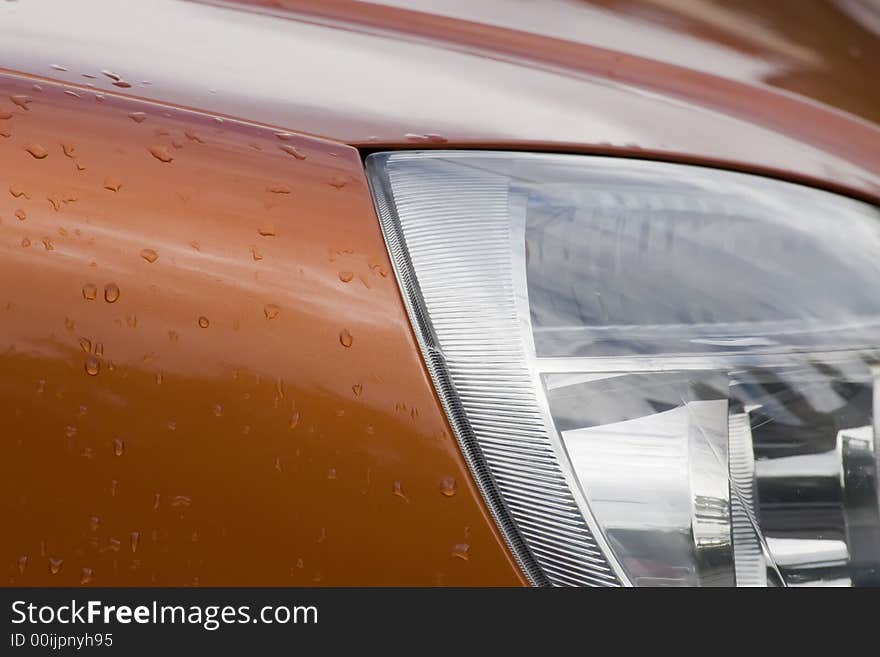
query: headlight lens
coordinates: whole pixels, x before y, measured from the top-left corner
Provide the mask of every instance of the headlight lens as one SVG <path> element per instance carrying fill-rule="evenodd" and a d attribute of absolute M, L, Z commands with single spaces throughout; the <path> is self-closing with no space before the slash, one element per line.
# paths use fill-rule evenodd
<path fill-rule="evenodd" d="M 874 422 L 880 361 L 880 211 L 871 205 L 813 189 L 753 176 L 682 165 L 583 156 L 435 151 L 370 155 L 366 164 L 388 246 L 428 368 L 478 485 L 520 565 L 534 583 L 565 585 L 717 585 L 880 584 L 880 528 Z"/>

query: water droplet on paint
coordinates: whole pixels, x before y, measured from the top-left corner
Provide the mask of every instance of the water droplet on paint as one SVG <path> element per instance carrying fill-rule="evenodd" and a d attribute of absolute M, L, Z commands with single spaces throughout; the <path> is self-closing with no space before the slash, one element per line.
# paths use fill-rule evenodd
<path fill-rule="evenodd" d="M 118 457 L 122 456 L 125 450 L 125 446 L 124 442 L 122 438 L 116 437 L 113 442 L 113 447 L 114 455 Z"/>
<path fill-rule="evenodd" d="M 360 384 L 356 384 L 352 386 L 352 390 L 355 396 L 358 397 L 362 394 L 363 388 L 364 387 Z"/>
<path fill-rule="evenodd" d="M 263 224 L 258 228 L 259 235 L 264 236 L 275 236 L 276 233 L 274 224 L 269 223 Z"/>
<path fill-rule="evenodd" d="M 141 123 L 146 120 L 147 116 L 144 112 L 132 112 L 128 114 L 131 119 L 137 123 Z"/>
<path fill-rule="evenodd" d="M 148 149 L 152 156 L 161 162 L 165 163 L 169 163 L 173 161 L 173 157 L 168 151 L 166 147 L 159 145 L 155 146 L 152 146 Z"/>
<path fill-rule="evenodd" d="M 31 198 L 26 192 L 20 184 L 14 184 L 9 186 L 9 190 L 10 194 L 15 198 L 24 197 L 27 199 Z"/>
<path fill-rule="evenodd" d="M 100 362 L 95 356 L 89 355 L 85 361 L 85 370 L 90 376 L 94 376 L 98 374 L 100 370 Z"/>
<path fill-rule="evenodd" d="M 268 192 L 276 194 L 291 194 L 291 188 L 286 185 L 274 185 L 272 186 L 268 186 L 266 189 Z"/>
<path fill-rule="evenodd" d="M 291 414 L 289 421 L 289 429 L 294 429 L 299 423 L 300 419 L 300 415 L 299 411 L 294 410 Z"/>
<path fill-rule="evenodd" d="M 201 315 L 198 319 L 198 325 L 202 328 L 208 328 L 208 327 L 210 323 L 207 317 Z"/>
<path fill-rule="evenodd" d="M 45 159 L 48 155 L 48 151 L 41 145 L 36 143 L 25 145 L 25 150 L 32 156 L 36 159 Z"/>
<path fill-rule="evenodd" d="M 277 305 L 273 304 L 267 304 L 264 308 L 264 314 L 266 318 L 270 320 L 275 318 L 280 314 L 280 309 Z"/>
<path fill-rule="evenodd" d="M 342 345 L 347 348 L 351 347 L 353 343 L 353 337 L 348 329 L 343 329 L 339 335 L 339 340 Z"/>
<path fill-rule="evenodd" d="M 89 283 L 83 286 L 82 291 L 83 297 L 87 300 L 95 300 L 97 293 L 97 287 L 93 284 Z"/>
<path fill-rule="evenodd" d="M 339 278 L 342 282 L 349 283 L 353 278 L 353 273 L 349 271 L 343 271 L 339 273 Z"/>
<path fill-rule="evenodd" d="M 121 189 L 122 185 L 121 181 L 113 177 L 109 177 L 104 180 L 103 187 L 110 191 L 117 192 Z"/>
<path fill-rule="evenodd" d="M 91 583 L 93 579 L 93 569 L 84 566 L 81 570 L 80 585 L 86 585 Z"/>
<path fill-rule="evenodd" d="M 409 499 L 404 492 L 402 483 L 399 481 L 394 481 L 392 487 L 392 491 L 394 495 L 402 499 L 407 502 L 409 502 Z"/>
<path fill-rule="evenodd" d="M 153 263 L 159 258 L 158 254 L 155 250 L 151 249 L 144 249 L 139 253 L 143 259 L 149 263 Z"/>
<path fill-rule="evenodd" d="M 456 480 L 452 477 L 444 477 L 440 483 L 440 491 L 443 496 L 447 497 L 451 497 L 455 495 L 457 491 L 456 484 Z"/>
<path fill-rule="evenodd" d="M 465 543 L 460 543 L 454 545 L 451 552 L 451 556 L 465 561 L 469 561 L 469 552 L 470 548 L 469 544 Z"/>
<path fill-rule="evenodd" d="M 280 146 L 279 145 L 279 149 L 298 160 L 302 160 L 306 159 L 306 155 L 293 146 L 288 144 L 284 144 Z"/>
<path fill-rule="evenodd" d="M 120 295 L 120 290 L 118 286 L 114 283 L 110 283 L 105 286 L 104 297 L 106 302 L 111 303 L 115 303 L 119 299 Z"/>
<path fill-rule="evenodd" d="M 251 252 L 253 260 L 258 261 L 263 259 L 263 256 L 261 252 L 256 246 L 252 246 L 251 248 Z"/>

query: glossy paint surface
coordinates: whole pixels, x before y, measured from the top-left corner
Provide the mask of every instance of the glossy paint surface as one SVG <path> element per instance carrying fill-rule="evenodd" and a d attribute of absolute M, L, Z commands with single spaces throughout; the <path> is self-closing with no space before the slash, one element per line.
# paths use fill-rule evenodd
<path fill-rule="evenodd" d="M 189 107 L 194 107 L 359 145 L 424 147 L 437 144 L 603 153 L 701 163 L 770 174 L 870 198 L 880 197 L 880 132 L 868 122 L 769 86 L 763 73 L 777 65 L 764 51 L 743 55 L 720 39 L 694 37 L 675 27 L 657 28 L 619 8 L 584 8 L 580 3 L 552 2 L 541 13 L 518 2 L 462 3 L 413 2 L 373 3 L 344 0 L 262 0 L 223 4 L 166 0 L 91 0 L 75 3 L 33 0 L 0 6 L 0 60 L 6 69 L 109 90 L 117 81 L 100 73 L 106 69 L 124 78 L 123 94 Z M 528 27 L 541 22 L 510 18 L 522 12 L 525 17 L 540 14 L 555 22 L 545 29 Z M 854 67 L 870 71 L 870 61 L 854 60 Z M 580 36 L 558 30 L 567 21 Z M 839 96 L 832 84 L 826 103 Z M 470 5 L 487 6 L 481 14 Z M 603 34 L 617 34 L 611 44 Z"/>
<path fill-rule="evenodd" d="M 516 585 L 522 583 L 480 502 L 425 374 L 388 261 L 357 151 L 347 146 L 106 94 L 68 93 L 59 85 L 2 75 L 0 110 L 0 320 L 0 499 L 5 529 L 0 534 L 0 556 L 7 584 L 339 585 L 400 584 Z"/>
<path fill-rule="evenodd" d="M 649 1 L 548 2 L 399 0 L 257 0 L 229 3 L 176 0 L 32 0 L 0 3 L 0 498 L 7 529 L 0 536 L 0 554 L 9 584 L 414 584 L 523 585 L 473 486 L 424 369 L 396 287 L 355 146 L 381 148 L 485 147 L 599 153 L 699 163 L 774 175 L 874 200 L 880 199 L 880 133 L 877 128 L 876 29 L 859 1 L 813 3 L 796 30 L 782 4 Z"/>

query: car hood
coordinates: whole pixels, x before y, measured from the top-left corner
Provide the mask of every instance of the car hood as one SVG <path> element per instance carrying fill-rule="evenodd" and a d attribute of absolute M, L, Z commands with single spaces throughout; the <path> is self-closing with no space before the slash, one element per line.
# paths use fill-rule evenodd
<path fill-rule="evenodd" d="M 97 94 L 135 96 L 145 101 L 191 108 L 371 148 L 449 145 L 590 152 L 694 162 L 767 173 L 875 199 L 880 197 L 880 136 L 876 85 L 871 84 L 871 62 L 878 60 L 877 11 L 861 0 L 797 4 L 746 2 L 733 6 L 704 0 L 598 0 L 594 2 L 499 0 L 386 0 L 380 3 L 345 0 L 252 0 L 248 2 L 193 2 L 182 0 L 85 0 L 74 4 L 34 0 L 0 5 L 0 64 L 8 73 L 52 81 Z"/>

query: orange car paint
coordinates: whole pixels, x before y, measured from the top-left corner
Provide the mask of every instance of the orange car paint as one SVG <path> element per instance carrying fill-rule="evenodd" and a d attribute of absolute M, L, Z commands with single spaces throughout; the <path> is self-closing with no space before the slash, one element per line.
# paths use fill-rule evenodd
<path fill-rule="evenodd" d="M 707 0 L 595 0 L 592 4 L 549 0 L 540 9 L 557 22 L 545 25 L 517 15 L 520 2 L 446 3 L 441 0 L 216 2 L 91 0 L 80 2 L 0 3 L 0 495 L 5 524 L 0 549 L 9 584 L 38 585 L 371 585 L 524 585 L 477 493 L 425 372 L 391 271 L 356 148 L 474 147 L 599 153 L 696 163 L 764 173 L 873 200 L 880 200 L 880 137 L 872 61 L 878 41 L 828 2 L 798 9 L 808 35 L 793 31 L 790 11 L 773 2 L 722 7 Z M 813 37 L 832 24 L 833 37 Z"/>
<path fill-rule="evenodd" d="M 71 95 L 62 85 L 3 75 L 0 107 L 0 169 L 0 487 L 5 530 L 0 534 L 0 554 L 12 585 L 407 585 L 517 585 L 523 582 L 487 517 L 425 373 L 398 293 L 356 149 L 258 126 L 82 90 Z"/>

